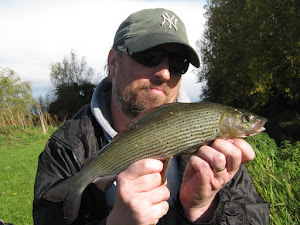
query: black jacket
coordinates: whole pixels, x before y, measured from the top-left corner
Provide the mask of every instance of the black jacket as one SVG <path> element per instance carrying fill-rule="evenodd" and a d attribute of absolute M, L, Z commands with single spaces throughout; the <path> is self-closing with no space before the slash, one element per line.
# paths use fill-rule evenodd
<path fill-rule="evenodd" d="M 89 105 L 85 105 L 72 119 L 66 121 L 63 126 L 53 133 L 39 157 L 37 172 L 34 191 L 33 216 L 35 225 L 63 225 L 67 224 L 63 218 L 62 203 L 54 203 L 43 199 L 42 195 L 53 185 L 58 181 L 74 175 L 82 168 L 86 160 L 98 152 L 103 146 L 103 133 L 101 128 L 92 114 Z M 217 196 L 219 204 L 212 220 L 209 224 L 268 224 L 269 220 L 269 204 L 264 202 L 257 194 L 252 181 L 245 167 L 241 166 L 235 177 L 220 190 Z M 105 224 L 105 222 L 110 210 L 106 204 L 105 194 L 97 188 L 95 184 L 90 184 L 84 191 L 78 216 L 72 225 L 88 225 Z M 179 200 L 177 200 L 175 206 L 170 208 L 168 214 L 161 219 L 159 224 L 169 225 L 174 224 L 192 224 L 184 216 Z M 180 166 L 181 176 L 182 176 L 189 157 L 178 157 L 178 161 Z"/>

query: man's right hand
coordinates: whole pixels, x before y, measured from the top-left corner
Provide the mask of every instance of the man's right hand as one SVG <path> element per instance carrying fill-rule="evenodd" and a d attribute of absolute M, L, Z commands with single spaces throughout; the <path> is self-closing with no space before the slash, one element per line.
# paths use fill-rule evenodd
<path fill-rule="evenodd" d="M 168 213 L 169 205 L 167 201 L 170 196 L 170 192 L 166 185 L 167 184 L 161 185 L 162 180 L 160 172 L 163 170 L 163 164 L 161 161 L 153 159 L 144 159 L 131 164 L 128 168 L 120 173 L 117 177 L 117 183 L 115 197 L 115 204 L 112 211 L 108 217 L 106 224 L 109 225 L 119 224 L 126 225 L 142 225 L 157 224 L 159 219 Z"/>

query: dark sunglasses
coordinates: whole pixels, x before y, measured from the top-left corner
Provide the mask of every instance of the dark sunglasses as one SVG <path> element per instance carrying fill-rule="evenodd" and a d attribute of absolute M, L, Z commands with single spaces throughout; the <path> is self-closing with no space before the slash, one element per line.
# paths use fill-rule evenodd
<path fill-rule="evenodd" d="M 181 75 L 187 72 L 189 65 L 189 61 L 188 61 L 186 56 L 178 53 L 175 53 L 169 52 L 162 48 L 158 46 L 145 51 L 134 53 L 131 52 L 125 44 L 124 44 L 117 46 L 117 50 L 124 53 L 128 55 L 137 62 L 145 66 L 150 67 L 154 67 L 158 65 L 163 61 L 165 57 L 168 57 L 169 63 L 169 71 L 172 73 Z"/>

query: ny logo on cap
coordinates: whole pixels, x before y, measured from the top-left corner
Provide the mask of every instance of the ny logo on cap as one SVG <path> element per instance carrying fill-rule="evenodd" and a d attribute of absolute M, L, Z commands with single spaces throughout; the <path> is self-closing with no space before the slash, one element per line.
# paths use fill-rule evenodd
<path fill-rule="evenodd" d="M 177 24 L 177 18 L 175 18 L 174 14 L 171 18 L 167 13 L 165 13 L 161 15 L 163 19 L 163 23 L 162 21 L 161 26 L 163 27 L 166 21 L 169 22 L 169 28 L 172 29 L 172 27 L 177 31 L 178 31 Z M 174 23 L 173 21 L 174 18 Z"/>

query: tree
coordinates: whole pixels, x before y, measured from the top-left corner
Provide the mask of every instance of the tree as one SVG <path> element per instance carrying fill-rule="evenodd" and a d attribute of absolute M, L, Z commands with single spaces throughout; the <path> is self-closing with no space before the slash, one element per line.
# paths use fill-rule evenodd
<path fill-rule="evenodd" d="M 293 136 L 297 139 L 300 123 L 299 119 L 300 97 L 299 89 L 300 85 L 300 29 L 300 13 L 295 0 L 267 0 L 263 1 L 255 0 L 209 0 L 206 6 L 206 14 L 207 22 L 203 40 L 197 43 L 202 53 L 202 67 L 198 74 L 199 81 L 206 81 L 201 98 L 208 101 L 213 101 L 251 110 L 269 118 L 268 125 L 270 134 L 277 127 L 282 127 L 279 140 Z M 285 128 L 291 130 L 292 123 L 292 131 L 286 136 Z"/>
<path fill-rule="evenodd" d="M 23 126 L 23 128 L 32 123 L 31 116 L 32 107 L 35 102 L 34 98 L 32 97 L 31 82 L 22 82 L 18 74 L 12 70 L 8 68 L 4 68 L 0 67 L 0 126 L 11 125 L 15 126 L 19 125 Z"/>
<path fill-rule="evenodd" d="M 96 74 L 92 68 L 88 66 L 86 61 L 83 56 L 79 61 L 78 57 L 72 49 L 69 57 L 64 57 L 62 62 L 58 62 L 51 65 L 51 74 L 50 72 L 51 81 L 54 87 L 54 94 L 57 99 L 50 104 L 49 112 L 53 115 L 57 115 L 60 120 L 63 120 L 73 115 L 85 104 L 89 103 L 91 99 L 93 91 L 96 86 L 92 81 Z"/>

